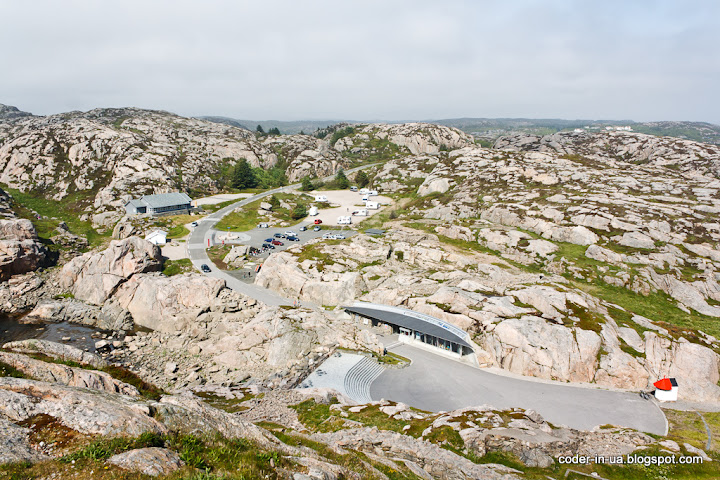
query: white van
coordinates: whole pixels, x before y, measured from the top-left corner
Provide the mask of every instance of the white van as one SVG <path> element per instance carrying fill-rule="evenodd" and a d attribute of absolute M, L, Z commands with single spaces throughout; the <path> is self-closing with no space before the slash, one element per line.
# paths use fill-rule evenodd
<path fill-rule="evenodd" d="M 327 202 L 328 200 L 328 199 L 326 195 L 315 195 L 315 201 L 318 202 Z"/>
<path fill-rule="evenodd" d="M 363 188 L 359 190 L 359 193 L 362 195 L 367 195 L 369 191 L 367 188 Z"/>
<path fill-rule="evenodd" d="M 359 209 L 352 212 L 353 215 L 356 216 L 366 216 L 368 215 L 368 211 L 365 207 L 364 209 Z"/>
<path fill-rule="evenodd" d="M 318 208 L 315 206 L 311 206 L 308 213 L 309 216 L 317 216 L 319 212 L 318 213 Z"/>
<path fill-rule="evenodd" d="M 358 187 L 356 186 L 351 186 L 350 189 L 351 191 L 356 192 L 358 191 Z"/>
<path fill-rule="evenodd" d="M 371 209 L 375 210 L 379 209 L 379 202 L 369 201 L 368 200 L 365 204 L 367 209 Z"/>

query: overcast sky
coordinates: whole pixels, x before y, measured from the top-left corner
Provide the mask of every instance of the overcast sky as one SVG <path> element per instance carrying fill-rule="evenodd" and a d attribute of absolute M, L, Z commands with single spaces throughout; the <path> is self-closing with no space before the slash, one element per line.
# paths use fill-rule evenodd
<path fill-rule="evenodd" d="M 184 115 L 217 115 L 256 120 L 339 119 L 372 120 L 502 117 L 720 121 L 720 0 L 620 0 L 376 1 L 372 0 L 138 1 L 0 0 L 0 102 L 39 114 L 115 106 L 132 106 L 167 110 Z"/>

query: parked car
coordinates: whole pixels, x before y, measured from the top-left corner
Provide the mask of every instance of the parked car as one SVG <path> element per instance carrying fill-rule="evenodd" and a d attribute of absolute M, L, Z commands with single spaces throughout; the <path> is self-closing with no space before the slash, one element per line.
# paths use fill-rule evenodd
<path fill-rule="evenodd" d="M 315 226 L 316 225 L 322 224 L 322 220 L 320 219 L 315 219 L 314 222 Z"/>
<path fill-rule="evenodd" d="M 263 241 L 266 243 L 271 243 L 273 240 L 273 238 L 268 238 Z"/>
<path fill-rule="evenodd" d="M 284 244 L 284 243 L 278 240 L 273 240 L 271 243 L 276 246 L 283 246 Z"/>
<path fill-rule="evenodd" d="M 269 228 L 269 225 L 266 223 L 260 223 L 258 226 L 258 228 Z"/>
<path fill-rule="evenodd" d="M 316 232 L 321 230 L 321 227 L 317 225 L 314 228 L 313 226 L 313 231 L 315 231 Z"/>
<path fill-rule="evenodd" d="M 287 239 L 289 241 L 296 242 L 301 240 L 298 237 L 294 236 L 288 236 Z"/>
<path fill-rule="evenodd" d="M 326 233 L 321 237 L 324 239 L 335 239 L 335 235 L 331 233 Z"/>
<path fill-rule="evenodd" d="M 274 246 L 271 244 L 266 243 L 262 245 L 263 248 L 267 250 L 268 249 L 274 249 Z"/>
<path fill-rule="evenodd" d="M 350 189 L 351 191 L 356 192 L 358 191 L 358 187 L 356 186 L 351 186 Z"/>
<path fill-rule="evenodd" d="M 211 271 L 210 267 L 206 264 L 202 264 L 201 267 L 200 266 L 202 272 L 206 273 L 210 273 Z"/>
<path fill-rule="evenodd" d="M 346 236 L 344 234 L 340 233 L 336 234 L 335 235 L 335 239 L 346 239 Z"/>
<path fill-rule="evenodd" d="M 307 227 L 306 226 L 302 226 L 298 229 L 302 232 L 307 231 Z"/>
<path fill-rule="evenodd" d="M 275 233 L 274 236 L 274 238 L 278 239 L 282 238 L 286 238 L 286 236 L 284 234 L 280 233 Z"/>
<path fill-rule="evenodd" d="M 193 221 L 190 225 L 194 228 L 198 226 L 198 222 L 197 221 Z"/>
<path fill-rule="evenodd" d="M 283 233 L 287 236 L 285 237 L 296 237 L 297 235 L 297 233 L 293 231 L 287 231 Z"/>

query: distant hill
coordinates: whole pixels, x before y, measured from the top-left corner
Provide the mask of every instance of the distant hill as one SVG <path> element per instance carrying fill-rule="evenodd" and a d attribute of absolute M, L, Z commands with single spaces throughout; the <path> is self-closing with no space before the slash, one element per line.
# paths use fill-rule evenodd
<path fill-rule="evenodd" d="M 0 119 L 5 120 L 13 120 L 19 118 L 34 116 L 31 113 L 25 112 L 18 109 L 17 107 L 0 104 Z"/>
<path fill-rule="evenodd" d="M 278 128 L 282 134 L 296 134 L 303 132 L 307 134 L 311 134 L 317 130 L 342 122 L 353 123 L 359 122 L 350 122 L 343 120 L 312 120 L 290 121 L 266 120 L 254 120 L 234 119 L 226 117 L 216 116 L 200 116 L 199 119 L 244 128 L 255 131 L 258 124 L 266 132 L 272 128 Z"/>
<path fill-rule="evenodd" d="M 450 119 L 432 120 L 428 122 L 457 128 L 478 137 L 493 140 L 500 136 L 510 133 L 523 133 L 539 135 L 545 135 L 579 128 L 593 130 L 598 130 L 606 127 L 629 126 L 633 131 L 660 136 L 665 136 L 716 144 L 720 144 L 720 126 L 708 123 L 700 122 L 670 121 L 648 122 L 637 122 L 630 120 L 581 120 L 507 118 L 460 118 Z"/>
<path fill-rule="evenodd" d="M 578 129 L 598 130 L 608 127 L 630 126 L 633 131 L 660 136 L 666 136 L 715 144 L 720 144 L 720 126 L 702 122 L 675 121 L 637 122 L 632 120 L 540 119 L 516 118 L 458 118 L 454 119 L 422 120 L 424 122 L 457 128 L 478 138 L 493 141 L 499 137 L 513 133 L 522 133 L 538 135 L 546 135 L 558 132 Z M 365 121 L 343 120 L 303 120 L 297 121 L 259 120 L 244 120 L 218 116 L 202 116 L 197 118 L 212 122 L 230 125 L 255 131 L 258 124 L 267 132 L 270 128 L 278 128 L 282 134 L 296 134 L 302 132 L 309 134 L 337 123 L 369 123 Z M 418 120 L 383 121 L 382 123 L 395 124 L 419 121 Z"/>

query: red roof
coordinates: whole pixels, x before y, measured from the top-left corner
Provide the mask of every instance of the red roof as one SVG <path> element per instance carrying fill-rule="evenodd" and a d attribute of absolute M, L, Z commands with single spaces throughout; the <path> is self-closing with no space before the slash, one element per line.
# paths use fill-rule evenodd
<path fill-rule="evenodd" d="M 660 380 L 659 380 L 653 384 L 656 388 L 661 390 L 670 391 L 672 388 L 672 384 L 669 378 L 664 378 Z"/>

